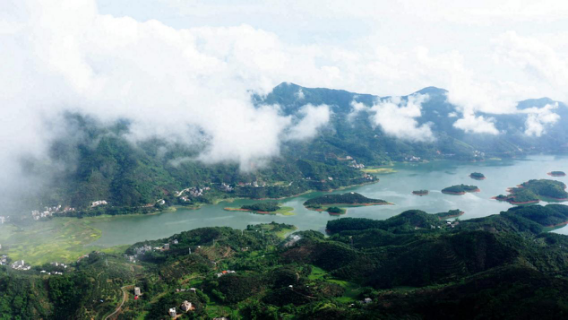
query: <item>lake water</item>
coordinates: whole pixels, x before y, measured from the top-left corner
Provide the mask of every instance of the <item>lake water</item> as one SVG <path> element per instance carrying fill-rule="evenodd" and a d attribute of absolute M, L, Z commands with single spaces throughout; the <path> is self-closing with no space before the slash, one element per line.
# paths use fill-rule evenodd
<path fill-rule="evenodd" d="M 568 171 L 568 158 L 556 156 L 534 156 L 519 160 L 490 161 L 475 163 L 466 163 L 447 161 L 438 161 L 421 164 L 399 164 L 394 167 L 396 173 L 381 175 L 378 183 L 341 190 L 335 193 L 358 192 L 368 197 L 386 200 L 394 205 L 348 208 L 347 214 L 341 217 L 352 217 L 378 219 L 385 219 L 410 209 L 418 209 L 431 213 L 460 209 L 466 213 L 459 218 L 463 220 L 481 217 L 507 210 L 511 205 L 505 202 L 499 202 L 490 198 L 499 194 L 505 194 L 506 189 L 531 179 L 555 179 L 568 183 L 568 177 L 552 178 L 545 173 L 555 170 Z M 229 206 L 235 207 L 244 204 L 258 202 L 253 200 L 237 200 L 231 203 L 223 202 L 216 205 L 209 205 L 197 210 L 185 210 L 181 209 L 176 212 L 149 216 L 127 216 L 93 222 L 93 227 L 102 230 L 102 237 L 91 245 L 104 246 L 114 246 L 167 237 L 180 232 L 201 227 L 224 226 L 242 229 L 251 224 L 275 222 L 293 224 L 301 230 L 316 230 L 323 231 L 328 220 L 340 218 L 321 212 L 307 210 L 302 205 L 306 200 L 326 193 L 312 193 L 280 201 L 285 206 L 289 206 L 295 209 L 296 216 L 261 215 L 244 212 L 226 211 L 222 208 Z M 460 183 L 477 185 L 482 191 L 478 193 L 471 193 L 460 196 L 443 194 L 439 191 L 446 187 Z M 479 181 L 468 178 L 471 172 L 480 172 L 487 176 L 485 180 Z M 428 189 L 431 194 L 422 197 L 410 194 L 413 190 Z M 554 231 L 563 234 L 568 234 L 568 226 Z"/>

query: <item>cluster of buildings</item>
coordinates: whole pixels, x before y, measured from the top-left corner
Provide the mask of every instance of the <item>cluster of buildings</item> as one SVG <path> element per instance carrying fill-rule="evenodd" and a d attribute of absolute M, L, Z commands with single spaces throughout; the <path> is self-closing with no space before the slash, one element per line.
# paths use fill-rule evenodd
<path fill-rule="evenodd" d="M 288 237 L 288 241 L 282 246 L 286 247 L 290 247 L 297 243 L 298 241 L 302 239 L 303 238 L 299 235 L 295 235 L 295 234 Z"/>
<path fill-rule="evenodd" d="M 363 176 L 363 178 L 371 181 L 375 179 L 374 178 L 372 175 L 365 173 Z"/>
<path fill-rule="evenodd" d="M 33 210 L 31 213 L 34 220 L 38 220 L 44 218 L 52 217 L 54 213 L 58 213 L 60 212 L 64 213 L 69 212 L 76 211 L 76 209 L 71 207 L 66 207 L 62 208 L 62 205 L 56 205 L 58 206 L 48 207 L 44 207 L 44 211 L 37 210 Z"/>
<path fill-rule="evenodd" d="M 8 222 L 9 220 L 9 216 L 0 216 L 0 224 L 3 224 Z"/>
<path fill-rule="evenodd" d="M 234 274 L 237 272 L 233 270 L 225 270 L 221 272 L 216 274 L 218 278 L 219 278 L 225 275 L 230 274 Z"/>
<path fill-rule="evenodd" d="M 477 150 L 475 150 L 473 156 L 476 158 L 483 158 L 485 157 L 485 153 Z M 518 150 L 522 152 L 522 149 L 518 148 L 520 149 Z"/>
<path fill-rule="evenodd" d="M 363 164 L 358 164 L 356 160 L 352 160 L 350 164 L 349 163 L 349 167 L 355 168 L 357 169 L 361 169 L 365 168 L 365 165 Z"/>
<path fill-rule="evenodd" d="M 191 187 L 184 189 L 175 193 L 175 196 L 178 197 L 182 196 L 185 192 L 189 193 L 190 197 L 199 197 L 203 196 L 204 192 L 210 190 L 210 187 L 198 188 L 200 187 Z"/>
<path fill-rule="evenodd" d="M 221 185 L 221 190 L 226 192 L 230 192 L 233 191 L 234 188 L 230 186 L 230 185 L 223 182 Z"/>
<path fill-rule="evenodd" d="M 92 208 L 103 205 L 107 205 L 109 203 L 105 200 L 96 200 L 98 201 L 93 201 L 91 204 L 91 208 Z"/>
<path fill-rule="evenodd" d="M 257 181 L 253 181 L 255 182 L 246 182 L 248 183 L 243 182 L 239 182 L 238 185 L 241 187 L 252 187 L 256 188 L 261 187 L 266 187 L 267 185 L 267 183 L 263 181 L 260 182 L 260 183 Z"/>
<path fill-rule="evenodd" d="M 413 155 L 412 156 L 408 156 L 404 157 L 404 161 L 413 162 L 420 162 L 422 160 L 421 157 L 417 157 Z"/>
<path fill-rule="evenodd" d="M 149 245 L 146 244 L 142 246 L 135 249 L 135 254 L 133 255 L 125 255 L 125 256 L 129 261 L 130 262 L 135 263 L 137 258 L 139 255 L 143 255 L 147 252 L 152 251 L 166 251 L 170 250 L 170 246 L 171 244 L 176 245 L 180 243 L 177 239 L 173 239 L 170 243 L 166 243 L 161 246 L 153 247 Z"/>
<path fill-rule="evenodd" d="M 58 271 L 48 272 L 46 270 L 42 270 L 41 273 L 51 275 L 63 275 L 63 272 Z"/>
<path fill-rule="evenodd" d="M 455 221 L 445 221 L 447 222 L 447 226 L 451 227 L 452 228 L 457 227 L 455 226 L 459 225 L 459 221 L 457 220 L 453 220 Z"/>
<path fill-rule="evenodd" d="M 7 258 L 8 260 L 7 255 L 2 255 L 0 258 L 0 266 L 2 266 L 7 265 L 8 261 L 7 262 Z"/>
<path fill-rule="evenodd" d="M 195 306 L 190 302 L 186 300 L 186 301 L 183 302 L 180 307 L 181 311 L 185 312 L 185 313 L 196 310 L 195 309 Z M 171 318 L 177 318 L 177 312 L 175 307 L 171 308 L 170 308 L 168 313 Z"/>
<path fill-rule="evenodd" d="M 31 269 L 31 267 L 30 265 L 26 265 L 24 260 L 19 260 L 12 263 L 11 268 L 17 270 L 26 271 Z"/>

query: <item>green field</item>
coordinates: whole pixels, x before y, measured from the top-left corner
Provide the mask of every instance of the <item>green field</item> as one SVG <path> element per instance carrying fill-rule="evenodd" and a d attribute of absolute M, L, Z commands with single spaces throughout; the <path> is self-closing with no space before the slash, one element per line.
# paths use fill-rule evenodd
<path fill-rule="evenodd" d="M 363 169 L 360 170 L 366 173 L 379 174 L 389 174 L 398 172 L 394 169 L 390 167 L 367 167 Z"/>
<path fill-rule="evenodd" d="M 47 221 L 35 223 L 29 226 L 22 227 L 11 225 L 2 226 L 0 230 L 0 238 L 3 248 L 2 252 L 8 254 L 12 260 L 23 260 L 33 265 L 38 265 L 55 261 L 62 262 L 71 262 L 83 255 L 99 248 L 90 246 L 85 246 L 95 241 L 101 236 L 101 231 L 91 226 L 92 220 L 88 219 L 64 218 L 58 218 Z M 113 251 L 118 249 L 108 249 Z"/>

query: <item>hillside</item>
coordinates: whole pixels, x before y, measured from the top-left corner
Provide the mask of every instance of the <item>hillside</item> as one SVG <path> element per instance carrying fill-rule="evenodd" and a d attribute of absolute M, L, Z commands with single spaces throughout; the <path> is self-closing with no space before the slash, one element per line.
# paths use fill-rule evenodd
<path fill-rule="evenodd" d="M 476 319 L 480 317 L 557 319 L 568 313 L 568 300 L 562 292 L 568 289 L 568 240 L 566 236 L 543 233 L 543 228 L 551 224 L 568 222 L 568 207 L 561 205 L 514 207 L 506 212 L 483 218 L 451 223 L 440 221 L 440 217 L 453 213 L 428 214 L 418 210 L 407 211 L 383 221 L 366 219 L 343 218 L 327 222 L 328 238 L 315 231 L 300 231 L 282 239 L 283 232 L 292 232 L 293 226 L 275 223 L 249 226 L 244 231 L 223 227 L 194 229 L 160 240 L 137 243 L 126 249 L 125 255 L 94 252 L 65 270 L 62 275 L 48 275 L 40 272 L 45 266 L 18 272 L 0 266 L 0 312 L 9 318 L 34 319 L 101 319 L 121 303 L 124 289 L 126 299 L 119 313 L 119 319 L 166 319 L 170 308 L 176 308 L 182 319 L 206 319 L 225 316 L 234 319 L 351 319 L 384 317 L 388 319 L 434 319 L 445 318 Z M 180 307 L 185 300 L 191 302 L 194 309 L 185 314 Z M 141 295 L 135 299 L 133 287 L 140 288 Z"/>
<path fill-rule="evenodd" d="M 365 168 L 400 161 L 418 162 L 431 159 L 482 160 L 494 157 L 509 158 L 538 153 L 566 153 L 568 146 L 564 142 L 568 137 L 568 108 L 560 103 L 554 111 L 561 117 L 558 122 L 550 125 L 540 137 L 528 136 L 522 133 L 528 114 L 500 115 L 482 115 L 494 122 L 500 133 L 496 135 L 466 132 L 455 127 L 454 122 L 460 117 L 460 109 L 448 102 L 445 89 L 430 87 L 400 98 L 402 104 L 417 95 L 427 95 L 415 120 L 417 126 L 427 125 L 432 133 L 432 137 L 398 137 L 375 123 L 374 104 L 390 101 L 391 97 L 382 97 L 321 88 L 305 88 L 294 84 L 282 83 L 265 96 L 252 96 L 256 106 L 279 104 L 281 113 L 290 117 L 292 123 L 297 123 L 305 117 L 302 107 L 308 104 L 329 106 L 331 112 L 329 123 L 321 127 L 313 139 L 281 141 L 280 156 L 253 163 L 254 170 L 241 170 L 238 163 L 230 162 L 211 164 L 197 158 L 208 146 L 207 135 L 197 132 L 190 140 L 200 142 L 191 144 L 178 143 L 152 137 L 134 142 L 131 138 L 131 124 L 128 119 L 102 122 L 85 114 L 67 113 L 61 124 L 62 130 L 51 140 L 48 159 L 37 159 L 31 156 L 22 158 L 22 169 L 34 182 L 39 178 L 42 183 L 30 188 L 20 201 L 20 207 L 27 215 L 31 211 L 60 206 L 52 215 L 80 216 L 104 214 L 149 213 L 170 206 L 193 206 L 223 198 L 243 197 L 255 199 L 288 197 L 311 190 L 328 191 L 347 186 L 378 181 L 375 177 L 365 172 Z M 519 108 L 541 107 L 554 102 L 546 99 L 520 101 Z M 105 200 L 108 205 L 94 206 L 92 202 Z"/>

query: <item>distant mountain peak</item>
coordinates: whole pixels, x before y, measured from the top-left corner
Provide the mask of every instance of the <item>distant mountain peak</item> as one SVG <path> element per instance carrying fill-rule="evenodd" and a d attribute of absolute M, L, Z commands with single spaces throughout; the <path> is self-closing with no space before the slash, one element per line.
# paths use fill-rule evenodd
<path fill-rule="evenodd" d="M 447 94 L 448 91 L 444 89 L 432 86 L 428 86 L 430 87 L 426 87 L 420 90 L 415 92 L 415 93 L 433 95 L 443 95 Z"/>

